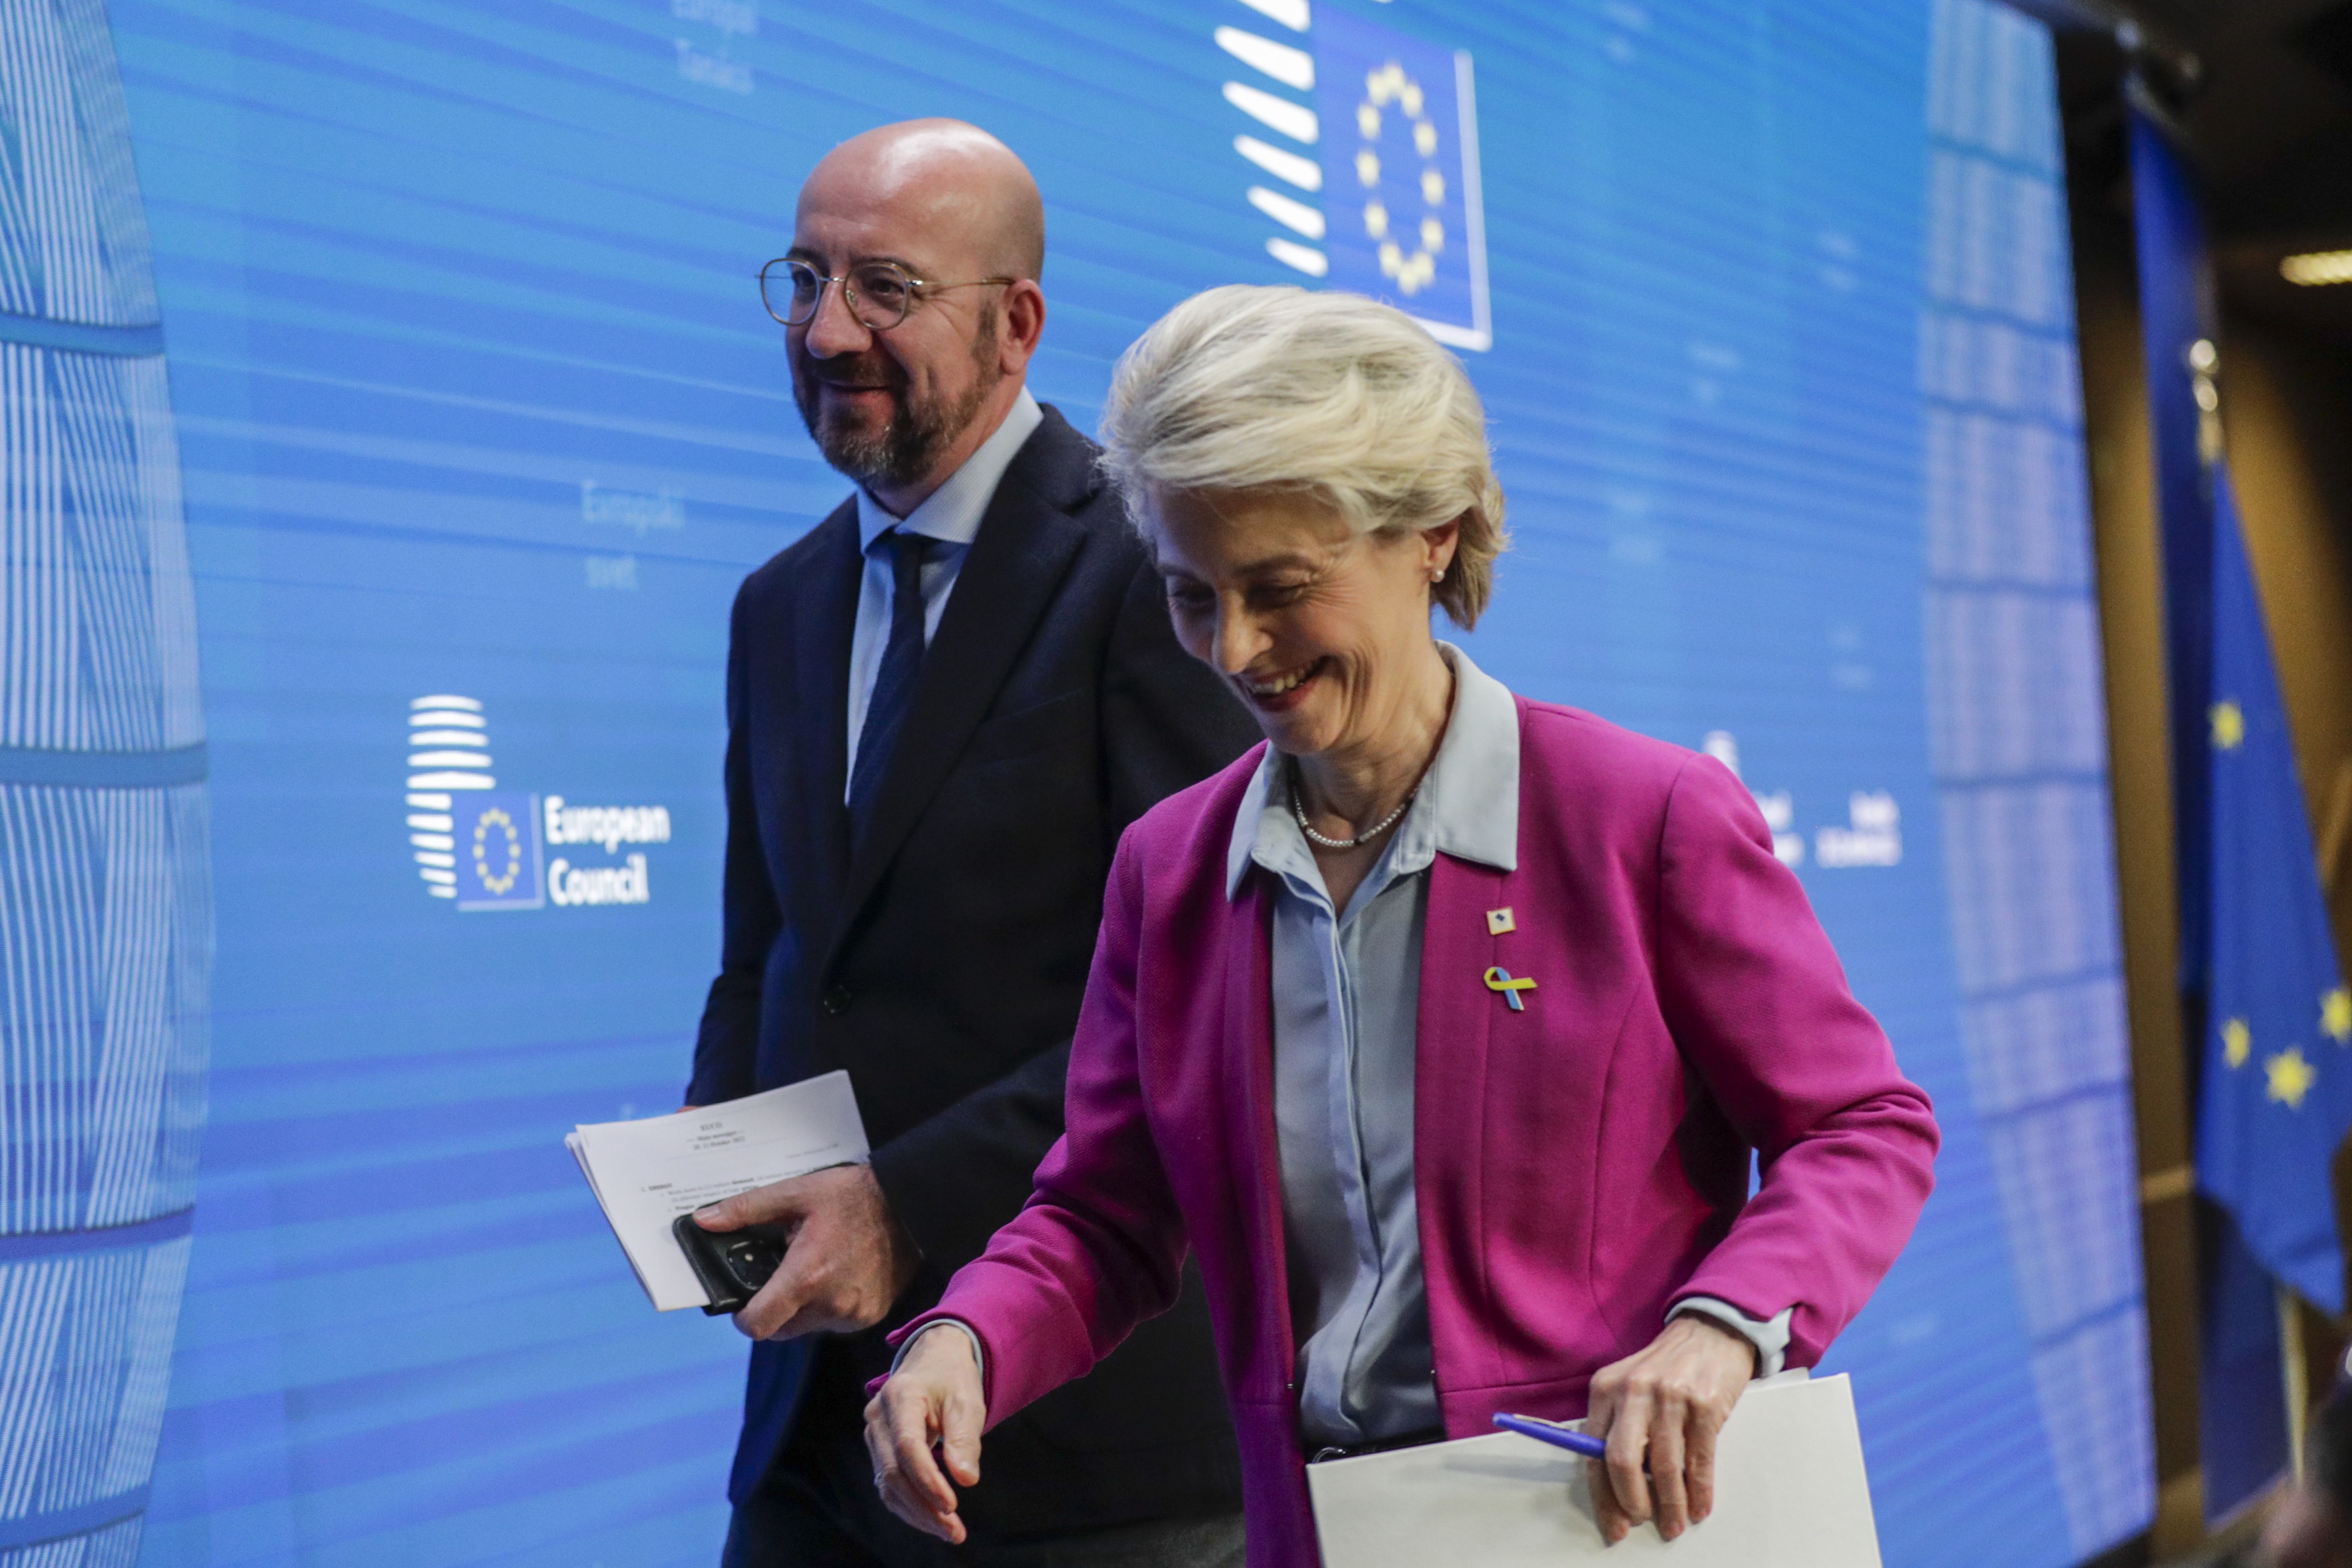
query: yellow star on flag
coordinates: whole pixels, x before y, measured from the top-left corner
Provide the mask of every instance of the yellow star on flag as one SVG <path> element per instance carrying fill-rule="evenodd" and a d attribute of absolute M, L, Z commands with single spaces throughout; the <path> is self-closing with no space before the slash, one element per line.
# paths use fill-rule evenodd
<path fill-rule="evenodd" d="M 2234 700 L 2225 700 L 2212 704 L 2210 712 L 2212 743 L 2218 749 L 2223 751 L 2233 750 L 2242 742 L 2245 729 L 2242 710 Z"/>
<path fill-rule="evenodd" d="M 2305 1059 L 2298 1047 L 2290 1047 L 2287 1050 L 2266 1059 L 2269 1100 L 2287 1105 L 2290 1110 L 2297 1110 L 2315 1080 L 2316 1070 Z"/>
<path fill-rule="evenodd" d="M 2321 1029 L 2340 1046 L 2352 1044 L 2352 992 L 2339 985 L 2325 994 L 2322 999 Z"/>
<path fill-rule="evenodd" d="M 2225 1023 L 2221 1031 L 2226 1065 L 2232 1068 L 2242 1067 L 2249 1058 L 2251 1047 L 2251 1031 L 2245 1020 L 2232 1017 Z"/>

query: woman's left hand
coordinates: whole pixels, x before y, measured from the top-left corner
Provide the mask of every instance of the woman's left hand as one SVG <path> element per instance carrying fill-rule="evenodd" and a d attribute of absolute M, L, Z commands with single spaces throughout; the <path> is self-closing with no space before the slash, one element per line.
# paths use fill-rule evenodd
<path fill-rule="evenodd" d="M 1695 1313 L 1674 1319 L 1648 1347 L 1600 1371 L 1592 1380 L 1583 1430 L 1608 1442 L 1607 1458 L 1587 1461 L 1590 1489 L 1603 1538 L 1612 1544 L 1654 1516 L 1661 1536 L 1671 1541 L 1712 1511 L 1716 1438 L 1741 1392 L 1756 1372 L 1756 1353 L 1748 1341 L 1727 1327 Z"/>

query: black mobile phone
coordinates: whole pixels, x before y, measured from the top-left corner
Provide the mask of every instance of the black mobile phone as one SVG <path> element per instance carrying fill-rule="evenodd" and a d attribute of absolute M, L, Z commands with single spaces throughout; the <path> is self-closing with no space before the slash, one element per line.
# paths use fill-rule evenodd
<path fill-rule="evenodd" d="M 704 1229 L 689 1212 L 673 1221 L 673 1234 L 711 1300 L 702 1309 L 707 1315 L 730 1314 L 743 1307 L 776 1271 L 785 1254 L 790 1237 L 782 1227 L 758 1225 L 724 1232 Z"/>

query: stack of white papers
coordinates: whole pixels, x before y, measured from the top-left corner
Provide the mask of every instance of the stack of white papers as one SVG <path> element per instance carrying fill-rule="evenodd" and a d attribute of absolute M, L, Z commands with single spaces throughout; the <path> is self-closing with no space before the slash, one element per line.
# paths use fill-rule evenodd
<path fill-rule="evenodd" d="M 1480 1568 L 1561 1568 L 1562 1564 L 1667 1562 L 1686 1568 L 1880 1568 L 1880 1555 L 1849 1381 L 1845 1375 L 1807 1381 L 1800 1374 L 1749 1384 L 1717 1439 L 1715 1506 L 1708 1519 L 1669 1543 L 1650 1524 L 1639 1527 L 1616 1547 L 1605 1546 L 1595 1519 L 1582 1458 L 1530 1438 L 1505 1433 L 1311 1465 L 1307 1473 L 1324 1568 L 1420 1568 L 1437 1563 L 1475 1563 Z"/>
<path fill-rule="evenodd" d="M 579 1125 L 566 1139 L 641 1285 L 656 1308 L 664 1311 L 707 1305 L 709 1300 L 671 1231 L 677 1216 L 751 1188 L 868 1158 L 868 1146 L 847 1073 L 837 1072 L 714 1106 L 635 1121 Z"/>

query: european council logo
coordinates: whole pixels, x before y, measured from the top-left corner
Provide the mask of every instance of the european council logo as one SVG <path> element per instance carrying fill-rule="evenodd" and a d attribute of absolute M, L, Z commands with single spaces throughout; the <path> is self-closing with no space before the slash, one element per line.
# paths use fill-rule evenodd
<path fill-rule="evenodd" d="M 1471 56 L 1341 12 L 1311 13 L 1308 0 L 1241 0 L 1242 4 L 1298 36 L 1297 43 L 1228 25 L 1214 28 L 1214 43 L 1254 72 L 1253 79 L 1223 84 L 1224 100 L 1275 135 L 1240 134 L 1234 146 L 1255 167 L 1289 189 L 1254 184 L 1245 193 L 1251 205 L 1291 232 L 1266 239 L 1266 252 L 1300 273 L 1395 303 L 1448 345 L 1484 352 L 1492 345 Z"/>
<path fill-rule="evenodd" d="M 455 896 L 459 910 L 537 909 L 543 904 L 541 849 L 534 796 L 523 792 L 491 791 L 467 794 L 453 802 Z"/>
<path fill-rule="evenodd" d="M 624 846 L 668 844 L 672 837 L 671 817 L 664 805 L 578 805 L 562 795 L 499 790 L 483 702 L 472 697 L 446 693 L 415 699 L 407 721 L 406 828 L 416 871 L 429 896 L 450 900 L 462 911 L 642 905 L 651 900 L 647 854 L 621 854 Z M 563 854 L 542 865 L 544 846 L 562 847 Z"/>

